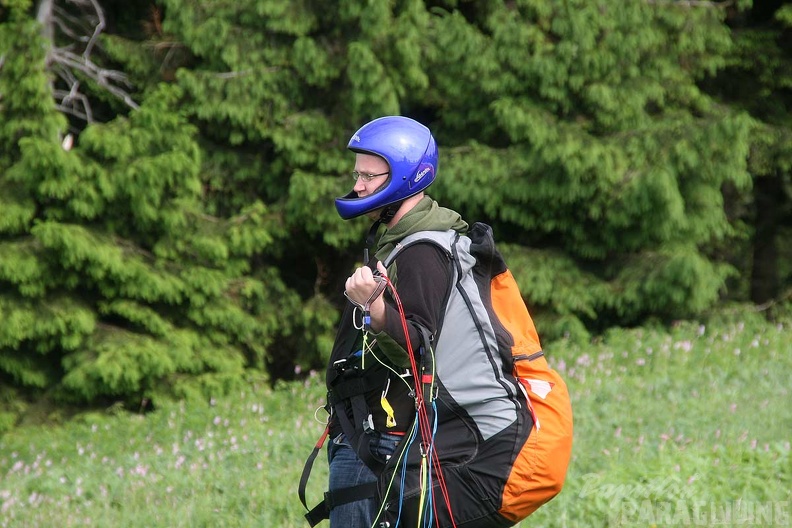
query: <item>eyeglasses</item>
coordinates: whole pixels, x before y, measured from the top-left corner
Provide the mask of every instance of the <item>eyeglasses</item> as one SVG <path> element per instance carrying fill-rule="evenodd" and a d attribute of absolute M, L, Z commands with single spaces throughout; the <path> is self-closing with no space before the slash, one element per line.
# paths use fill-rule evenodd
<path fill-rule="evenodd" d="M 385 172 L 377 174 L 372 174 L 362 173 L 355 170 L 352 173 L 352 177 L 356 182 L 359 178 L 364 182 L 368 182 L 372 181 L 376 177 L 377 177 L 389 174 L 390 170 Z"/>

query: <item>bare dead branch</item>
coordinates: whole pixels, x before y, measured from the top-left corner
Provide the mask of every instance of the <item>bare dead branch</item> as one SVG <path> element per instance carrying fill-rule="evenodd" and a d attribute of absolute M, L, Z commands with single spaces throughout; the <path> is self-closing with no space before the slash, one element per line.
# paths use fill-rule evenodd
<path fill-rule="evenodd" d="M 174 41 L 161 41 L 153 44 L 153 49 L 157 51 L 167 50 L 163 59 L 160 65 L 160 71 L 163 72 L 169 68 L 172 59 L 177 51 L 186 47 L 183 43 Z"/>
<path fill-rule="evenodd" d="M 90 38 L 83 53 L 83 57 L 87 60 L 99 36 L 106 26 L 104 14 L 97 0 L 91 0 L 91 4 L 92 4 L 98 17 L 98 21 Z"/>
<path fill-rule="evenodd" d="M 696 7 L 719 8 L 726 8 L 736 4 L 735 0 L 725 0 L 721 1 L 703 0 L 646 0 L 647 4 L 660 5 L 666 5 L 682 7 Z"/>
<path fill-rule="evenodd" d="M 76 90 L 80 89 L 75 75 L 66 72 L 66 70 L 79 71 L 119 99 L 131 108 L 137 110 L 139 106 L 122 86 L 131 86 L 125 73 L 115 70 L 108 70 L 97 65 L 83 54 L 79 55 L 64 48 L 53 48 L 50 52 L 51 60 L 61 68 L 55 68 L 64 80 L 70 83 L 72 99 Z M 86 97 L 80 97 L 85 109 L 85 115 L 91 116 L 90 105 Z M 66 104 L 62 100 L 61 105 Z"/>
<path fill-rule="evenodd" d="M 217 77 L 223 79 L 227 79 L 245 76 L 251 73 L 251 70 L 243 70 L 241 71 L 222 72 L 214 75 Z"/>
<path fill-rule="evenodd" d="M 85 19 L 69 14 L 66 10 L 56 4 L 53 8 L 54 15 L 51 20 L 56 24 L 61 32 L 78 42 L 87 42 L 89 38 L 83 32 L 79 32 L 71 28 L 76 27 L 82 30 L 86 28 Z"/>
<path fill-rule="evenodd" d="M 93 118 L 90 103 L 85 95 L 78 91 L 79 83 L 72 85 L 72 89 L 68 91 L 60 90 L 54 90 L 54 95 L 56 99 L 60 98 L 60 103 L 56 105 L 57 108 L 83 120 L 89 122 L 93 122 Z M 82 109 L 79 109 L 78 102 Z"/>
<path fill-rule="evenodd" d="M 92 122 L 92 118 L 84 112 L 81 111 L 72 106 L 66 106 L 62 104 L 57 104 L 56 102 L 55 108 L 61 112 L 71 115 L 77 118 L 87 122 Z M 81 93 L 82 98 L 83 97 Z"/>
<path fill-rule="evenodd" d="M 133 110 L 139 108 L 128 90 L 132 85 L 124 72 L 101 67 L 94 61 L 93 56 L 99 46 L 99 39 L 106 27 L 106 19 L 99 0 L 41 0 L 38 7 L 37 19 L 42 26 L 44 36 L 53 44 L 48 53 L 48 66 L 65 84 L 65 89 L 52 89 L 58 110 L 89 122 L 93 122 L 90 97 L 80 91 L 83 84 L 80 80 L 89 79 Z M 55 46 L 55 30 L 71 42 L 59 47 Z M 77 7 L 78 15 L 74 10 L 64 6 L 65 2 Z"/>
<path fill-rule="evenodd" d="M 160 66 L 160 70 L 161 72 L 165 71 L 170 64 L 170 62 L 176 48 L 177 47 L 168 47 L 168 50 L 165 55 Z"/>
<path fill-rule="evenodd" d="M 90 60 L 86 60 L 80 55 L 74 53 L 65 48 L 54 48 L 51 53 L 58 63 L 63 65 L 67 65 L 73 68 L 84 72 L 92 78 L 97 79 L 101 78 L 113 80 L 128 86 L 130 86 L 125 73 L 119 71 L 101 68 Z"/>
<path fill-rule="evenodd" d="M 64 81 L 64 83 L 70 86 L 72 91 L 80 86 L 73 86 L 75 85 L 80 85 L 77 79 L 69 68 L 65 68 L 60 64 L 55 64 L 52 69 L 54 73 Z"/>
<path fill-rule="evenodd" d="M 51 39 L 51 27 L 53 4 L 53 0 L 41 0 L 37 11 L 36 18 L 37 22 L 41 24 L 45 29 L 45 36 Z"/>
<path fill-rule="evenodd" d="M 754 308 L 755 311 L 765 311 L 777 304 L 780 304 L 787 301 L 788 299 L 792 298 L 792 287 L 778 297 L 774 299 L 769 300 L 764 303 L 757 305 Z"/>

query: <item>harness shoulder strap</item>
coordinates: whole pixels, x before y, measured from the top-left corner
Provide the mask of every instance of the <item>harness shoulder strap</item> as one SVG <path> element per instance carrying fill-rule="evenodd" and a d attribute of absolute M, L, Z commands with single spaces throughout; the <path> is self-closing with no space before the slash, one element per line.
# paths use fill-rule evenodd
<path fill-rule="evenodd" d="M 445 231 L 419 231 L 408 236 L 398 243 L 382 263 L 387 267 L 390 265 L 399 253 L 406 248 L 414 244 L 425 242 L 434 243 L 442 249 L 451 257 L 452 255 L 450 249 L 458 235 L 456 231 L 451 230 Z"/>

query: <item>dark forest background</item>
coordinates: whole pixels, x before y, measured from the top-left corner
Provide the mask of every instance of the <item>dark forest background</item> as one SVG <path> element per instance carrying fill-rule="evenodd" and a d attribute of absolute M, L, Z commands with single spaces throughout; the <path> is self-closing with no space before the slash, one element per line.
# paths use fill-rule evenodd
<path fill-rule="evenodd" d="M 345 148 L 350 135 L 367 120 L 392 113 L 410 116 L 431 127 L 440 148 L 439 174 L 429 194 L 467 219 L 490 223 L 546 343 L 563 338 L 583 343 L 614 327 L 658 325 L 699 318 L 734 304 L 749 305 L 769 317 L 788 308 L 792 290 L 792 7 L 788 2 L 623 0 L 418 1 L 312 0 L 0 0 L 0 406 L 7 422 L 28 402 L 43 398 L 66 404 L 101 404 L 122 401 L 144 406 L 161 397 L 189 398 L 224 393 L 252 374 L 287 380 L 324 366 L 341 306 L 343 282 L 360 258 L 368 221 L 341 221 L 332 200 L 349 191 L 354 157 Z"/>

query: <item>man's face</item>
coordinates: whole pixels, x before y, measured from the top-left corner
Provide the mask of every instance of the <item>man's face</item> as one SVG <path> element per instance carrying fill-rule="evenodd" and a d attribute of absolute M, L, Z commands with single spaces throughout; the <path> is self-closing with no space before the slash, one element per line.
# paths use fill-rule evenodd
<path fill-rule="evenodd" d="M 356 153 L 355 171 L 360 175 L 357 179 L 352 190 L 361 198 L 372 194 L 387 181 L 389 174 L 389 167 L 387 163 L 383 158 L 373 155 L 361 153 Z M 380 210 L 378 210 L 367 213 L 370 218 L 379 218 Z"/>

